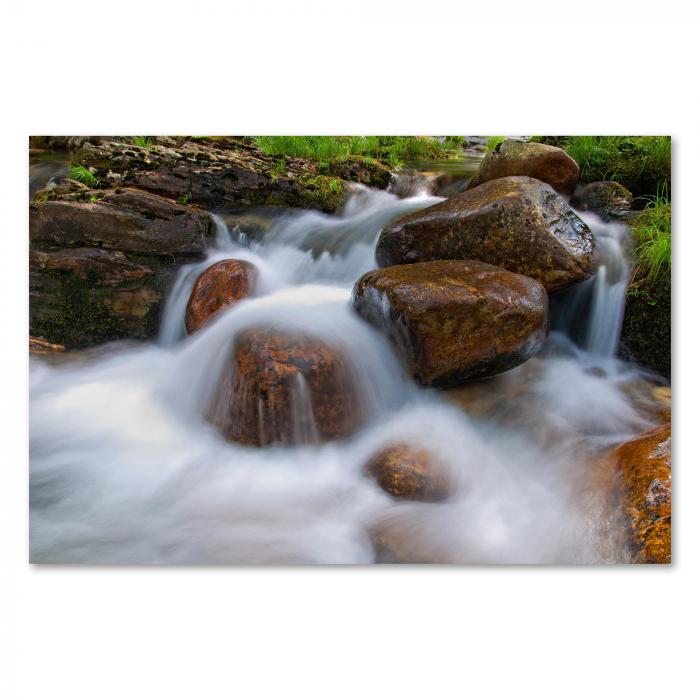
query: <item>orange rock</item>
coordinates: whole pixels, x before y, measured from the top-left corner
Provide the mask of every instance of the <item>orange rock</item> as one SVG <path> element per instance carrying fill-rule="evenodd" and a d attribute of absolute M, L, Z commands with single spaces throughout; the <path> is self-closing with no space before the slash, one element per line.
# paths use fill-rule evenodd
<path fill-rule="evenodd" d="M 192 290 L 187 306 L 185 318 L 185 324 L 188 335 L 193 333 L 201 328 L 209 319 L 213 315 L 221 309 L 249 296 L 257 278 L 257 268 L 249 262 L 231 259 L 221 261 L 211 266 L 199 275 Z"/>
<path fill-rule="evenodd" d="M 396 498 L 433 502 L 444 500 L 448 495 L 448 484 L 444 469 L 428 451 L 411 447 L 401 443 L 383 450 L 373 457 L 365 468 L 365 472 L 374 477 L 382 488 Z"/>
<path fill-rule="evenodd" d="M 645 433 L 637 438 L 621 445 L 614 451 L 613 456 L 622 478 L 624 486 L 624 506 L 629 519 L 633 541 L 635 563 L 671 563 L 671 430 L 669 425 Z"/>
<path fill-rule="evenodd" d="M 362 417 L 353 375 L 342 352 L 315 338 L 273 330 L 250 329 L 236 339 L 232 372 L 228 382 L 223 383 L 215 406 L 213 419 L 231 440 L 249 445 L 314 443 L 346 436 L 357 428 Z"/>
<path fill-rule="evenodd" d="M 53 344 L 41 338 L 30 336 L 29 339 L 29 350 L 31 354 L 45 355 L 65 352 L 65 346 L 58 344 Z"/>

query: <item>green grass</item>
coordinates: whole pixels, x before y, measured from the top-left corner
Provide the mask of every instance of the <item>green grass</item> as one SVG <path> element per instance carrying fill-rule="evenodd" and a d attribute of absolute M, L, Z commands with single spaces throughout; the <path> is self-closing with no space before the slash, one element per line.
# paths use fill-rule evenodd
<path fill-rule="evenodd" d="M 100 183 L 97 177 L 92 172 L 82 165 L 76 164 L 72 164 L 69 171 L 68 176 L 69 179 L 75 180 L 90 187 L 99 187 Z"/>
<path fill-rule="evenodd" d="M 407 161 L 418 160 L 431 160 L 447 157 L 457 151 L 464 137 L 448 137 L 442 145 L 437 139 L 426 137 L 400 136 L 258 136 L 253 138 L 254 143 L 267 155 L 308 158 L 322 162 L 347 159 L 350 155 L 376 159 L 396 168 Z"/>
<path fill-rule="evenodd" d="M 486 143 L 486 152 L 488 153 L 492 151 L 495 147 L 504 142 L 508 138 L 505 136 L 489 136 Z"/>
<path fill-rule="evenodd" d="M 637 245 L 636 251 L 640 271 L 653 280 L 663 274 L 669 274 L 671 269 L 671 204 L 663 189 L 659 194 L 649 199 L 648 205 L 638 217 L 633 221 L 632 226 Z"/>
<path fill-rule="evenodd" d="M 152 138 L 148 136 L 135 136 L 130 139 L 135 146 L 143 148 L 149 148 L 152 144 Z"/>
<path fill-rule="evenodd" d="M 187 192 L 178 198 L 177 201 L 179 203 L 185 205 L 190 203 L 192 199 L 192 194 L 191 192 Z"/>
<path fill-rule="evenodd" d="M 579 165 L 581 170 L 580 179 L 585 182 L 604 180 L 614 180 L 628 187 L 635 196 L 650 196 L 664 188 L 670 193 L 671 167 L 671 138 L 667 136 L 571 136 L 561 139 L 559 144 Z"/>

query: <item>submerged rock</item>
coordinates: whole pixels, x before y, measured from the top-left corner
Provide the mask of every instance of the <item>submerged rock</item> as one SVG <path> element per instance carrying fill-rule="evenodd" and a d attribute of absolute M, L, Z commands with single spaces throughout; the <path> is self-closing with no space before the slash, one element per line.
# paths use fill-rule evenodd
<path fill-rule="evenodd" d="M 381 232 L 376 250 L 377 263 L 382 267 L 435 260 L 480 260 L 536 279 L 550 292 L 558 291 L 587 278 L 592 272 L 594 246 L 591 231 L 562 198 L 548 185 L 529 177 L 515 176 L 493 180 L 436 205 L 399 218 Z"/>
<path fill-rule="evenodd" d="M 541 143 L 506 140 L 487 154 L 467 188 L 471 189 L 491 180 L 511 176 L 529 176 L 551 185 L 553 189 L 566 198 L 572 195 L 578 181 L 580 170 L 578 164 L 562 149 Z"/>
<path fill-rule="evenodd" d="M 614 451 L 613 458 L 623 481 L 625 510 L 628 516 L 633 543 L 635 563 L 671 563 L 671 434 L 670 425 L 647 432 L 635 439 L 621 445 Z"/>
<path fill-rule="evenodd" d="M 352 303 L 359 314 L 389 337 L 409 372 L 423 384 L 443 386 L 456 385 L 468 379 L 493 375 L 521 364 L 541 348 L 547 333 L 548 296 L 544 288 L 537 281 L 482 262 L 464 260 L 460 261 L 436 261 L 388 267 L 368 272 L 355 284 Z"/>
<path fill-rule="evenodd" d="M 185 317 L 185 324 L 188 335 L 193 333 L 201 328 L 209 319 L 213 315 L 221 309 L 249 296 L 255 284 L 257 277 L 257 268 L 250 262 L 232 259 L 220 261 L 209 267 L 199 275 L 194 285 L 187 305 Z"/>
<path fill-rule="evenodd" d="M 341 351 L 316 338 L 270 329 L 249 329 L 236 338 L 232 371 L 220 390 L 213 411 L 212 420 L 220 426 L 229 439 L 246 445 L 293 444 L 312 443 L 345 437 L 358 427 L 362 417 L 353 373 Z"/>
<path fill-rule="evenodd" d="M 632 211 L 633 197 L 632 193 L 620 183 L 612 181 L 598 181 L 577 186 L 571 201 L 571 205 L 582 211 L 589 211 L 596 214 L 606 221 L 619 220 L 627 220 L 634 214 Z"/>
<path fill-rule="evenodd" d="M 430 502 L 438 502 L 446 499 L 449 494 L 449 485 L 444 469 L 427 450 L 413 447 L 402 443 L 384 449 L 374 456 L 365 467 L 364 471 L 376 479 L 382 488 L 396 498 Z"/>

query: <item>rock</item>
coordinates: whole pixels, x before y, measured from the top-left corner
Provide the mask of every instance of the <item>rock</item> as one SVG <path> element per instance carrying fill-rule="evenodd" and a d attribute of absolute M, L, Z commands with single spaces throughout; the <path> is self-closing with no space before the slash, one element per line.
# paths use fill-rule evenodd
<path fill-rule="evenodd" d="M 187 306 L 185 317 L 185 324 L 188 335 L 193 333 L 204 325 L 211 316 L 221 309 L 249 296 L 257 278 L 257 268 L 250 262 L 231 259 L 218 262 L 208 268 L 199 275 L 193 287 Z"/>
<path fill-rule="evenodd" d="M 340 160 L 333 160 L 328 165 L 328 174 L 348 181 L 360 183 L 368 187 L 386 189 L 392 180 L 392 173 L 390 169 L 375 159 L 352 155 Z"/>
<path fill-rule="evenodd" d="M 375 478 L 382 488 L 396 498 L 430 502 L 438 502 L 446 499 L 449 493 L 448 482 L 444 469 L 427 450 L 414 448 L 404 444 L 399 444 L 384 449 L 374 456 L 365 467 L 365 472 Z"/>
<path fill-rule="evenodd" d="M 600 181 L 586 184 L 581 184 L 577 186 L 571 201 L 572 206 L 582 211 L 589 211 L 596 214 L 606 221 L 617 220 L 627 220 L 635 214 L 631 211 L 633 199 L 632 193 L 620 183 L 612 181 Z"/>
<path fill-rule="evenodd" d="M 66 350 L 64 346 L 50 343 L 44 339 L 30 336 L 29 339 L 29 350 L 31 354 L 42 355 L 51 355 L 57 353 L 62 353 Z"/>
<path fill-rule="evenodd" d="M 362 416 L 353 373 L 342 352 L 318 339 L 272 329 L 249 329 L 236 338 L 231 373 L 220 389 L 210 417 L 229 439 L 247 445 L 315 443 L 347 436 L 358 427 Z"/>
<path fill-rule="evenodd" d="M 104 248 L 158 256 L 187 256 L 200 259 L 206 248 L 205 238 L 212 233 L 212 218 L 206 213 L 153 194 L 133 189 L 87 191 L 81 194 L 82 198 L 94 197 L 94 201 L 58 200 L 35 201 L 30 207 L 30 242 L 61 246 L 88 245 Z"/>
<path fill-rule="evenodd" d="M 667 378 L 671 379 L 672 359 L 672 334 L 671 330 L 672 308 L 672 285 L 670 272 L 662 272 L 657 275 L 636 276 L 627 290 L 623 323 L 620 342 L 620 356 L 649 368 Z"/>
<path fill-rule="evenodd" d="M 440 386 L 456 385 L 469 379 L 496 374 L 521 364 L 540 348 L 547 334 L 548 298 L 544 288 L 534 280 L 485 263 L 468 260 L 455 261 L 436 261 L 388 267 L 368 272 L 356 283 L 353 293 L 353 305 L 360 315 L 385 333 L 391 340 L 409 372 L 421 383 Z"/>
<path fill-rule="evenodd" d="M 196 208 L 180 204 L 156 195 L 131 189 L 111 190 L 92 190 L 79 183 L 65 181 L 57 186 L 38 192 L 30 208 L 30 333 L 73 349 L 124 337 L 149 338 L 156 334 L 161 305 L 177 265 L 202 258 L 206 247 L 205 239 L 213 232 L 213 223 L 209 215 Z"/>
<path fill-rule="evenodd" d="M 184 198 L 205 208 L 242 208 L 261 205 L 313 208 L 334 212 L 348 184 L 338 177 L 327 179 L 337 184 L 323 188 L 318 178 L 323 176 L 317 162 L 300 158 L 273 156 L 266 155 L 248 140 L 234 137 L 179 137 L 175 139 L 154 138 L 148 147 L 140 147 L 123 139 L 103 139 L 97 142 L 90 141 L 74 155 L 74 161 L 94 171 L 97 178 L 107 187 L 131 186 L 176 200 Z M 374 179 L 367 171 L 363 171 L 362 176 Z M 348 170 L 343 174 L 352 177 L 352 172 Z"/>
<path fill-rule="evenodd" d="M 648 432 L 633 440 L 623 444 L 614 451 L 613 458 L 621 476 L 624 488 L 624 505 L 629 521 L 634 552 L 633 559 L 634 563 L 671 563 L 671 431 L 669 425 Z"/>
<path fill-rule="evenodd" d="M 548 185 L 529 177 L 513 176 L 490 181 L 466 192 L 458 194 L 434 206 L 403 216 L 382 230 L 376 247 L 376 258 L 380 266 L 384 266 L 439 260 L 479 260 L 537 279 L 550 292 L 558 291 L 587 278 L 591 273 L 594 246 L 591 231 L 561 197 Z"/>
<path fill-rule="evenodd" d="M 549 184 L 555 191 L 567 198 L 572 195 L 578 181 L 580 169 L 577 163 L 562 149 L 541 143 L 506 140 L 495 147 L 483 160 L 479 168 L 467 187 L 471 189 L 490 181 L 509 176 L 528 176 Z"/>

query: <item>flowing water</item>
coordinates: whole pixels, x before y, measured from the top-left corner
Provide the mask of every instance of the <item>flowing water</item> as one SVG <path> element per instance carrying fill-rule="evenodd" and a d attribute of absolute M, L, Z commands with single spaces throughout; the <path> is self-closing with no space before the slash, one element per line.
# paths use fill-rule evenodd
<path fill-rule="evenodd" d="M 441 201 L 424 193 L 406 198 L 358 187 L 340 216 L 292 211 L 269 220 L 263 232 L 227 226 L 225 212 L 216 215 L 217 237 L 206 261 L 181 268 L 166 302 L 158 342 L 106 345 L 97 352 L 74 353 L 60 363 L 32 359 L 30 369 L 30 559 L 35 562 L 200 564 L 285 563 L 367 564 L 377 561 L 473 563 L 605 563 L 628 561 L 618 509 L 610 500 L 611 475 L 598 458 L 605 449 L 651 426 L 654 406 L 649 397 L 654 380 L 615 357 L 628 275 L 624 228 L 589 219 L 602 252 L 600 274 L 556 302 L 554 330 L 542 352 L 518 368 L 490 380 L 443 392 L 418 387 L 406 376 L 383 337 L 353 314 L 350 299 L 353 282 L 375 265 L 373 252 L 379 229 L 397 216 Z M 249 327 L 271 327 L 312 335 L 344 350 L 365 415 L 364 427 L 350 438 L 319 445 L 308 444 L 309 433 L 296 446 L 252 448 L 228 442 L 204 417 L 227 370 L 236 336 Z M 448 470 L 452 496 L 440 504 L 395 501 L 362 472 L 365 464 L 380 448 L 402 441 L 428 448 Z M 254 296 L 222 312 L 195 335 L 186 338 L 182 317 L 196 276 L 214 261 L 232 257 L 253 262 L 260 272 Z M 294 404 L 303 415 L 309 399 L 300 385 Z M 571 337 L 574 321 L 583 338 Z"/>

